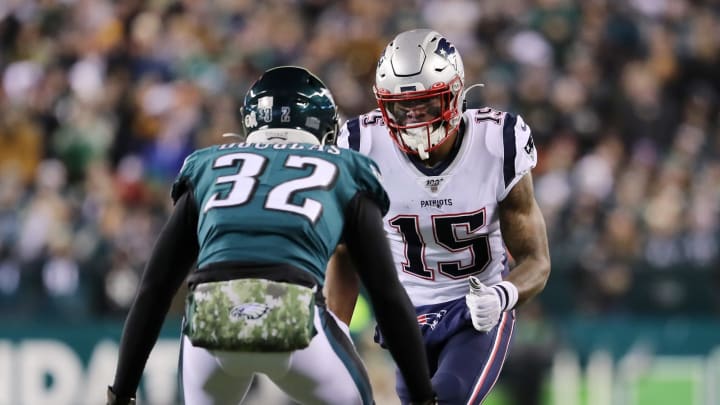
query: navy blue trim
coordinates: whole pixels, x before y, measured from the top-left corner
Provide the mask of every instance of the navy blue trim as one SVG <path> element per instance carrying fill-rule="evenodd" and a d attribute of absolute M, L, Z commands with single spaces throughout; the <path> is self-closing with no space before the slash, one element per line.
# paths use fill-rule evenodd
<path fill-rule="evenodd" d="M 362 361 L 356 351 L 350 339 L 340 328 L 330 313 L 322 306 L 317 307 L 321 320 L 321 324 L 324 331 L 333 350 L 344 364 L 351 375 L 360 393 L 364 405 L 370 405 L 374 404 L 372 390 L 369 377 Z"/>
<path fill-rule="evenodd" d="M 503 128 L 504 161 L 503 165 L 504 183 L 505 187 L 507 188 L 515 176 L 515 160 L 516 156 L 515 133 L 514 129 L 517 119 L 514 115 L 507 113 L 504 121 Z"/>
<path fill-rule="evenodd" d="M 511 270 L 507 255 L 503 252 L 502 262 L 503 266 L 503 268 L 501 272 L 501 276 L 504 278 L 508 276 Z"/>
<path fill-rule="evenodd" d="M 505 311 L 507 307 L 507 303 L 509 302 L 509 294 L 507 290 L 504 286 L 500 284 L 497 284 L 492 287 L 496 289 L 496 293 L 499 295 L 501 302 L 503 309 L 501 310 Z"/>
<path fill-rule="evenodd" d="M 495 354 L 491 364 L 487 364 L 491 359 L 489 356 L 486 360 L 486 362 L 481 369 L 489 368 L 480 388 L 478 395 L 475 397 L 475 401 L 471 402 L 475 386 L 478 382 L 476 379 L 473 383 L 467 403 L 481 405 L 496 383 L 504 365 L 509 348 L 510 343 L 514 334 L 515 315 L 515 311 L 504 312 L 508 318 L 503 331 L 499 330 L 502 323 L 502 317 L 500 322 L 496 328 L 496 334 L 495 339 L 498 339 L 497 334 L 503 334 L 500 338 L 498 350 Z M 478 377 L 482 376 L 482 371 Z M 493 356 L 491 351 L 490 356 Z"/>
<path fill-rule="evenodd" d="M 411 161 L 417 169 L 427 176 L 438 176 L 453 162 L 459 151 L 464 137 L 465 128 L 464 119 L 460 125 L 453 147 L 447 158 L 432 167 L 427 167 L 420 158 L 416 154 L 408 155 Z"/>
<path fill-rule="evenodd" d="M 360 143 L 360 128 L 359 117 L 348 120 L 347 123 L 347 128 L 349 132 L 349 146 L 352 150 L 359 151 Z"/>

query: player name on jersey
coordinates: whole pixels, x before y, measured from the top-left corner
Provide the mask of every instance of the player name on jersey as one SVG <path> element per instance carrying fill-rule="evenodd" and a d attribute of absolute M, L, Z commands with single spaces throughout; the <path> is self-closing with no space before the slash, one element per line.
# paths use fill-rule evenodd
<path fill-rule="evenodd" d="M 272 144 L 268 143 L 247 143 L 242 142 L 238 143 L 228 143 L 219 145 L 218 149 L 222 150 L 231 149 L 240 149 L 251 148 L 257 150 L 273 149 L 276 150 L 311 150 L 329 153 L 334 155 L 338 155 L 341 153 L 339 147 L 332 145 L 317 145 L 298 143 L 276 143 Z"/>

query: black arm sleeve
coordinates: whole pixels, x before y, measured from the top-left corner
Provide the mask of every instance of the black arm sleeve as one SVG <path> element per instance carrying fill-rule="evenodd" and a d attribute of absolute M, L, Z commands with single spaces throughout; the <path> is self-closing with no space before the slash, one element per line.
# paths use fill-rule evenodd
<path fill-rule="evenodd" d="M 407 294 L 398 279 L 390 250 L 383 227 L 381 211 L 375 202 L 363 194 L 358 194 L 350 203 L 345 213 L 346 223 L 344 238 L 349 252 L 360 278 L 368 293 L 378 324 L 392 356 L 403 376 L 413 402 L 429 400 L 434 396 L 430 380 L 428 365 L 419 327 L 416 320 L 416 313 Z"/>
<path fill-rule="evenodd" d="M 169 219 L 160 233 L 146 267 L 136 296 L 126 320 L 120 344 L 118 365 L 112 389 L 116 395 L 124 398 L 134 396 L 144 369 L 148 357 L 157 339 L 172 299 L 189 272 L 198 255 L 197 224 L 197 210 L 191 193 L 186 191 L 178 201 Z"/>

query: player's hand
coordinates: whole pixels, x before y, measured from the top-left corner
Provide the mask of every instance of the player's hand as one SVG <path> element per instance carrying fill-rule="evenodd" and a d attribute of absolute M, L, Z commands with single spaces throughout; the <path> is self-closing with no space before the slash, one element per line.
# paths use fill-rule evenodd
<path fill-rule="evenodd" d="M 466 304 L 469 310 L 473 326 L 477 330 L 481 332 L 489 332 L 498 323 L 502 310 L 500 298 L 493 288 L 487 286 L 474 277 L 469 278 L 470 287 L 469 292 L 466 296 Z"/>
<path fill-rule="evenodd" d="M 466 296 L 466 304 L 469 310 L 472 322 L 475 329 L 481 332 L 487 332 L 493 329 L 498 322 L 503 311 L 512 310 L 518 299 L 518 292 L 516 287 L 512 283 L 505 281 L 492 286 L 487 286 L 475 277 L 469 277 L 469 292 Z"/>
<path fill-rule="evenodd" d="M 119 397 L 113 392 L 112 387 L 108 386 L 107 393 L 107 405 L 135 405 L 137 400 L 133 397 L 129 397 L 125 398 Z"/>

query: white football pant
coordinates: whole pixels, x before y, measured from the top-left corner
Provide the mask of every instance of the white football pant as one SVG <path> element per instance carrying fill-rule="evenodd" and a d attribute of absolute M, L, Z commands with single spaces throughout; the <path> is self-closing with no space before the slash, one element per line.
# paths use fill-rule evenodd
<path fill-rule="evenodd" d="M 225 405 L 241 403 L 247 392 L 255 373 L 263 373 L 294 400 L 304 404 L 372 404 L 372 394 L 366 370 L 352 343 L 347 326 L 325 308 L 316 307 L 314 323 L 317 333 L 307 348 L 293 352 L 275 353 L 233 352 L 213 351 L 193 346 L 187 337 L 183 336 L 181 351 L 181 372 L 185 405 Z"/>

